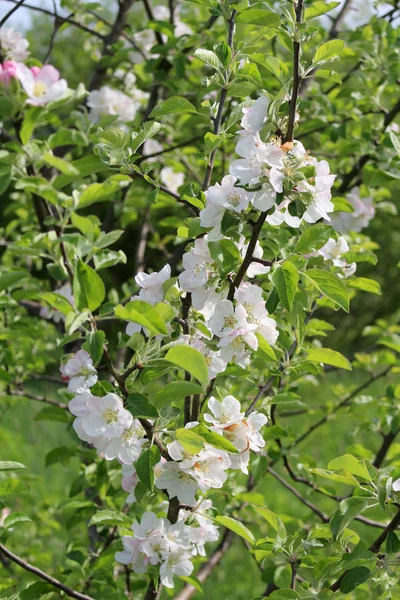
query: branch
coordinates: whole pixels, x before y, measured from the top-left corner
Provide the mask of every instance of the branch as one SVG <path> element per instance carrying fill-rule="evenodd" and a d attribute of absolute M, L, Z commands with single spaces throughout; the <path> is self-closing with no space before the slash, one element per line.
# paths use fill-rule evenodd
<path fill-rule="evenodd" d="M 11 396 L 17 396 L 22 397 L 36 401 L 48 404 L 63 409 L 68 410 L 68 405 L 60 403 L 42 396 L 35 395 L 21 390 L 15 390 L 10 393 Z"/>
<path fill-rule="evenodd" d="M 173 198 L 179 202 L 189 207 L 191 211 L 197 215 L 198 211 L 194 206 L 182 198 L 176 193 L 161 184 L 159 184 L 149 179 L 149 177 L 138 171 L 135 170 L 130 173 L 134 177 L 136 176 L 142 179 L 154 187 L 165 193 Z"/>
<path fill-rule="evenodd" d="M 390 431 L 388 434 L 384 435 L 382 444 L 378 451 L 373 464 L 376 468 L 380 468 L 382 464 L 391 445 L 395 439 L 400 430 L 396 430 L 395 432 Z"/>
<path fill-rule="evenodd" d="M 229 290 L 228 296 L 228 300 L 233 301 L 235 291 L 240 285 L 250 264 L 254 261 L 253 257 L 253 253 L 263 226 L 267 216 L 267 212 L 263 212 L 265 213 L 261 213 L 258 219 L 253 225 L 253 229 L 251 237 L 249 243 L 247 247 L 246 253 L 241 265 L 235 278 L 231 284 Z"/>
<path fill-rule="evenodd" d="M 386 526 L 384 530 L 372 544 L 368 550 L 376 554 L 379 552 L 381 546 L 386 539 L 389 533 L 397 528 L 400 523 L 400 508 L 387 526 Z M 345 570 L 342 574 L 337 581 L 330 586 L 330 590 L 334 592 L 339 590 L 342 582 L 349 570 Z"/>
<path fill-rule="evenodd" d="M 340 28 L 347 14 L 351 8 L 352 0 L 345 0 L 340 11 L 338 13 L 333 19 L 332 26 L 329 32 L 328 40 L 330 40 L 337 37 Z"/>
<path fill-rule="evenodd" d="M 299 33 L 299 29 L 297 26 L 294 32 L 293 49 L 293 82 L 292 93 L 290 101 L 289 118 L 286 135 L 285 136 L 284 142 L 289 142 L 293 141 L 297 103 L 300 85 L 301 84 L 300 65 L 300 57 L 301 53 L 300 40 L 298 39 Z M 302 21 L 303 6 L 304 0 L 294 0 L 296 17 L 296 24 L 300 25 Z"/>
<path fill-rule="evenodd" d="M 226 101 L 227 93 L 226 80 L 225 86 L 221 89 L 217 114 L 214 121 L 213 133 L 218 136 L 222 122 L 222 117 L 225 101 Z M 202 190 L 205 191 L 209 188 L 213 171 L 217 148 L 216 148 L 211 152 L 203 183 Z M 233 10 L 230 18 L 228 21 L 228 45 L 232 51 L 233 49 L 233 40 L 235 28 L 235 21 L 237 10 Z"/>
<path fill-rule="evenodd" d="M 3 544 L 0 543 L 0 552 L 10 559 L 12 561 L 22 568 L 32 573 L 63 592 L 68 596 L 80 600 L 94 600 L 94 599 L 86 595 L 76 591 L 68 587 L 56 579 L 30 564 L 19 557 L 6 548 Z"/>
<path fill-rule="evenodd" d="M 63 17 L 59 16 L 59 19 L 64 23 L 68 23 L 104 41 L 104 35 L 81 24 L 74 20 L 69 17 Z M 41 13 L 46 14 L 52 17 L 56 17 L 55 16 L 54 12 L 43 8 L 25 3 L 24 7 Z M 6 0 L 15 4 L 18 4 L 17 0 Z"/>
<path fill-rule="evenodd" d="M 16 4 L 0 21 L 0 29 L 7 21 L 18 9 L 25 1 L 26 0 L 19 0 Z"/>
<path fill-rule="evenodd" d="M 103 37 L 103 42 L 102 57 L 112 55 L 112 45 L 117 42 L 126 24 L 129 12 L 134 0 L 121 0 L 118 4 L 119 7 L 116 19 L 109 33 Z M 107 73 L 107 66 L 104 66 L 101 61 L 97 65 L 93 76 L 88 88 L 90 90 L 97 89 L 102 85 Z"/>

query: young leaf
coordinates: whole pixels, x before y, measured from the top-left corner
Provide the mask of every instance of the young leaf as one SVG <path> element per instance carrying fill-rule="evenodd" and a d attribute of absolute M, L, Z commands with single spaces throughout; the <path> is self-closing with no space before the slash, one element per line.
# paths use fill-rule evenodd
<path fill-rule="evenodd" d="M 199 48 L 194 52 L 194 56 L 207 64 L 214 69 L 217 70 L 221 69 L 223 65 L 221 63 L 218 57 L 213 51 Z"/>
<path fill-rule="evenodd" d="M 0 471 L 17 470 L 21 470 L 26 468 L 26 466 L 21 463 L 12 461 L 0 461 Z"/>
<path fill-rule="evenodd" d="M 317 49 L 314 56 L 313 60 L 313 64 L 322 64 L 337 59 L 344 48 L 346 44 L 343 40 L 332 40 L 320 45 Z"/>
<path fill-rule="evenodd" d="M 218 516 L 213 520 L 218 524 L 222 525 L 235 533 L 246 540 L 252 545 L 255 543 L 255 539 L 251 531 L 244 525 L 239 521 L 233 518 L 225 516 Z"/>
<path fill-rule="evenodd" d="M 279 298 L 284 307 L 289 311 L 292 309 L 294 298 L 297 290 L 298 280 L 298 272 L 292 263 L 287 261 L 273 273 L 272 279 L 279 296 Z"/>
<path fill-rule="evenodd" d="M 338 276 L 326 271 L 319 269 L 310 269 L 303 274 L 310 279 L 320 292 L 335 302 L 347 312 L 349 312 L 349 295 L 347 287 Z"/>
<path fill-rule="evenodd" d="M 167 335 L 167 329 L 164 320 L 159 315 L 155 307 L 141 300 L 134 300 L 124 306 L 118 305 L 115 310 L 115 316 L 124 319 L 138 323 L 149 330 L 153 333 Z"/>
<path fill-rule="evenodd" d="M 360 585 L 370 577 L 371 573 L 370 569 L 364 566 L 358 566 L 348 571 L 342 581 L 340 587 L 340 591 L 345 594 L 349 593 L 353 590 Z"/>
<path fill-rule="evenodd" d="M 75 309 L 73 307 L 70 303 L 65 297 L 57 293 L 50 292 L 46 292 L 39 295 L 42 300 L 43 300 L 53 308 L 58 311 L 66 315 L 71 311 Z"/>
<path fill-rule="evenodd" d="M 73 283 L 73 290 L 76 307 L 81 311 L 85 309 L 93 311 L 101 305 L 105 297 L 105 288 L 102 280 L 92 268 L 84 263 L 83 261 L 79 260 L 76 267 Z"/>
<path fill-rule="evenodd" d="M 144 450 L 139 458 L 135 464 L 135 468 L 138 476 L 141 482 L 152 492 L 154 488 L 154 469 L 155 465 L 159 462 L 160 458 L 160 452 L 156 446 L 153 446 L 149 449 Z"/>
<path fill-rule="evenodd" d="M 245 10 L 240 11 L 237 17 L 237 22 L 241 23 L 252 24 L 257 26 L 270 27 L 278 27 L 280 22 L 280 18 L 278 14 L 271 11 L 268 6 L 264 3 L 257 3 L 253 4 Z"/>
<path fill-rule="evenodd" d="M 310 253 L 314 250 L 317 250 L 324 246 L 328 240 L 333 229 L 329 226 L 321 224 L 314 224 L 305 229 L 301 235 L 297 243 L 294 251 L 302 254 L 306 254 Z"/>
<path fill-rule="evenodd" d="M 198 454 L 203 448 L 205 443 L 203 438 L 191 429 L 180 428 L 176 430 L 176 437 L 177 441 L 181 444 L 188 453 L 193 454 Z"/>
<path fill-rule="evenodd" d="M 189 346 L 178 346 L 174 346 L 169 349 L 164 359 L 185 370 L 192 375 L 204 386 L 208 383 L 208 367 L 203 355 L 197 350 Z"/>
<path fill-rule="evenodd" d="M 308 360 L 321 363 L 330 365 L 348 370 L 352 370 L 351 363 L 340 353 L 334 350 L 327 348 L 314 348 L 309 351 L 307 356 Z"/>
<path fill-rule="evenodd" d="M 143 394 L 139 393 L 133 393 L 128 396 L 127 401 L 127 405 L 126 407 L 133 416 L 135 418 L 140 418 L 157 419 L 159 415 L 157 410 L 148 400 Z"/>
<path fill-rule="evenodd" d="M 194 394 L 201 394 L 203 391 L 202 387 L 195 383 L 186 381 L 175 381 L 167 384 L 158 391 L 155 396 L 154 402 L 157 407 L 160 407 L 171 402 L 181 400 L 181 399 Z"/>
<path fill-rule="evenodd" d="M 367 292 L 376 294 L 381 296 L 382 292 L 380 286 L 378 282 L 372 279 L 362 277 L 353 278 L 348 281 L 348 285 L 353 288 Z"/>
<path fill-rule="evenodd" d="M 94 365 L 97 365 L 100 361 L 102 357 L 104 349 L 104 345 L 106 340 L 105 332 L 101 330 L 93 331 L 87 333 L 86 337 L 87 343 L 87 349 L 93 361 Z"/>
<path fill-rule="evenodd" d="M 157 118 L 165 115 L 178 113 L 180 114 L 189 113 L 193 113 L 197 114 L 197 110 L 193 104 L 185 98 L 180 96 L 171 96 L 171 97 L 159 103 L 152 111 L 150 115 L 151 118 Z"/>
<path fill-rule="evenodd" d="M 335 470 L 345 469 L 354 475 L 359 477 L 367 481 L 372 481 L 372 478 L 364 460 L 362 459 L 358 459 L 350 454 L 346 454 L 330 461 L 328 465 L 328 469 Z"/>
<path fill-rule="evenodd" d="M 124 513 L 112 510 L 101 510 L 94 514 L 89 522 L 89 526 L 94 525 L 100 525 L 123 526 L 130 527 L 132 523 L 131 519 L 126 515 Z"/>
<path fill-rule="evenodd" d="M 212 431 L 202 424 L 201 424 L 191 429 L 191 430 L 200 435 L 206 442 L 210 444 L 216 448 L 224 450 L 233 453 L 238 453 L 237 448 L 227 439 L 223 436 L 217 433 Z"/>
<path fill-rule="evenodd" d="M 17 524 L 25 522 L 31 522 L 32 520 L 29 516 L 22 512 L 14 512 L 9 515 L 4 519 L 4 523 L 3 524 L 6 529 L 9 528 L 13 527 Z"/>

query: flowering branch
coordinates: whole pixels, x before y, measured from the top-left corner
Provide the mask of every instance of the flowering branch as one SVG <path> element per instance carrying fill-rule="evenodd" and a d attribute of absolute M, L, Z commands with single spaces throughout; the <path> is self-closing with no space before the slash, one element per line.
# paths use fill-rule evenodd
<path fill-rule="evenodd" d="M 68 596 L 80 600 L 94 600 L 93 598 L 70 588 L 51 576 L 17 556 L 0 543 L 0 553 L 1 553 L 19 566 L 25 570 L 30 572 L 63 592 Z"/>
<path fill-rule="evenodd" d="M 292 93 L 290 101 L 289 118 L 287 129 L 284 141 L 290 143 L 293 139 L 297 106 L 297 101 L 301 82 L 300 65 L 301 50 L 300 39 L 300 32 L 298 26 L 293 33 L 294 37 L 293 42 L 293 76 Z M 296 17 L 296 24 L 300 25 L 302 21 L 302 17 L 304 0 L 294 0 L 294 4 Z"/>

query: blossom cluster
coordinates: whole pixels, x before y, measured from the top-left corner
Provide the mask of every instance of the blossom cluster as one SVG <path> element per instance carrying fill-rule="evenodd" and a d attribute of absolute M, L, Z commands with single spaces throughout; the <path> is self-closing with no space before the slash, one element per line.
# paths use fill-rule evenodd
<path fill-rule="evenodd" d="M 210 187 L 206 192 L 207 206 L 200 212 L 201 225 L 208 228 L 212 227 L 212 239 L 219 239 L 221 235 L 220 227 L 225 211 L 241 214 L 250 206 L 263 212 L 268 212 L 266 219 L 269 224 L 276 226 L 285 223 L 291 227 L 298 228 L 303 221 L 314 223 L 322 218 L 329 220 L 329 213 L 333 212 L 334 206 L 331 200 L 331 189 L 336 177 L 331 174 L 327 161 L 319 161 L 308 153 L 301 142 L 297 141 L 282 143 L 280 136 L 270 136 L 267 141 L 263 141 L 260 133 L 266 120 L 269 101 L 267 96 L 261 95 L 252 107 L 243 109 L 242 127 L 236 147 L 236 153 L 240 156 L 230 164 L 229 173 L 220 183 Z"/>
<path fill-rule="evenodd" d="M 116 553 L 115 557 L 118 562 L 129 566 L 137 573 L 145 573 L 149 564 L 154 565 L 160 564 L 160 575 L 161 583 L 171 589 L 174 585 L 172 576 L 189 576 L 193 570 L 193 564 L 191 560 L 195 555 L 205 556 L 205 543 L 218 540 L 218 529 L 212 522 L 211 517 L 206 514 L 212 507 L 211 500 L 204 500 L 193 513 L 181 508 L 176 524 L 171 524 L 167 518 L 159 518 L 152 512 L 147 512 L 143 514 L 140 524 L 136 523 L 132 526 L 133 536 L 122 536 L 124 550 Z M 189 516 L 191 520 L 191 525 L 185 524 Z"/>

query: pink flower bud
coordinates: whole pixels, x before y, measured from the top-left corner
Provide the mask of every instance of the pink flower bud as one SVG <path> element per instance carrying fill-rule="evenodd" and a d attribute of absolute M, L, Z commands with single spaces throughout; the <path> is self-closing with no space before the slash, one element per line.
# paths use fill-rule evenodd
<path fill-rule="evenodd" d="M 17 68 L 18 64 L 14 61 L 4 61 L 3 65 L 0 64 L 0 82 L 6 86 L 8 86 L 12 78 L 16 78 L 17 74 Z"/>
<path fill-rule="evenodd" d="M 32 68 L 30 69 L 34 76 L 36 76 L 39 72 L 40 74 L 40 67 L 36 66 L 32 66 L 34 67 L 30 67 Z"/>

